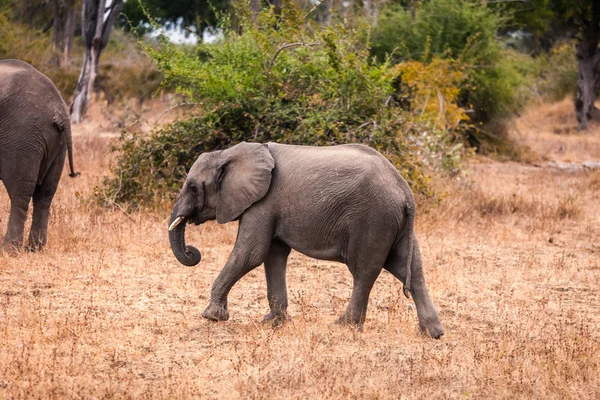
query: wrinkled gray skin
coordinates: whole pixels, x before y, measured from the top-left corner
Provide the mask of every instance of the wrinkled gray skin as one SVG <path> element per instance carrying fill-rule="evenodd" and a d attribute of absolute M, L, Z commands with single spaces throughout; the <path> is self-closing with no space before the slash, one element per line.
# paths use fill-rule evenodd
<path fill-rule="evenodd" d="M 361 327 L 365 319 L 369 294 L 383 267 L 404 283 L 416 305 L 420 329 L 438 339 L 444 332 L 437 313 L 426 288 L 419 249 L 413 231 L 415 204 L 410 188 L 391 163 L 375 150 L 361 145 L 344 145 L 329 147 L 296 146 L 276 144 L 241 143 L 229 149 L 201 154 L 191 169 L 171 213 L 170 226 L 180 217 L 197 225 L 209 220 L 225 223 L 239 218 L 239 230 L 234 248 L 225 266 L 212 286 L 210 303 L 202 316 L 215 321 L 228 320 L 227 296 L 234 284 L 251 270 L 264 262 L 270 310 L 264 320 L 278 324 L 287 318 L 286 261 L 292 248 L 313 258 L 342 262 L 347 265 L 354 278 L 354 285 L 348 308 L 337 322 Z M 185 244 L 185 222 L 181 222 L 169 232 L 170 245 L 177 259 L 186 266 L 193 266 L 200 261 L 200 251 Z"/>
<path fill-rule="evenodd" d="M 39 250 L 46 244 L 49 209 L 60 179 L 66 154 L 68 148 L 71 176 L 76 176 L 73 169 L 70 121 L 67 107 L 55 86 L 47 77 L 25 62 L 14 60 L 1 60 L 0 65 L 0 177 L 10 197 L 11 205 L 7 231 L 3 243 L 4 249 L 11 251 L 22 247 L 23 241 L 24 224 L 31 199 L 33 199 L 33 218 L 28 244 L 28 250 Z"/>

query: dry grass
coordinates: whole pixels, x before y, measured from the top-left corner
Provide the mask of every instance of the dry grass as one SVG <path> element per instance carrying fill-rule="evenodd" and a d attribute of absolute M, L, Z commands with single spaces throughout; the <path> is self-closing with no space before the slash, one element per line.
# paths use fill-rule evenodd
<path fill-rule="evenodd" d="M 597 121 L 590 121 L 590 129 L 586 132 L 578 132 L 572 99 L 568 98 L 557 103 L 538 106 L 525 111 L 523 117 L 517 120 L 514 126 L 513 136 L 520 144 L 533 148 L 539 156 L 540 161 L 549 160 L 567 162 L 580 162 L 600 159 L 600 141 L 598 137 L 600 126 Z"/>
<path fill-rule="evenodd" d="M 98 209 L 86 200 L 107 168 L 108 138 L 75 136 L 75 157 L 82 176 L 76 179 L 63 178 L 53 206 L 48 248 L 41 254 L 0 255 L 0 398 L 191 398 L 441 398 L 600 398 L 600 173 L 569 173 L 511 163 L 476 162 L 468 184 L 444 182 L 450 195 L 440 206 L 418 216 L 418 230 L 430 291 L 447 331 L 439 342 L 419 335 L 413 302 L 402 297 L 400 283 L 384 272 L 373 289 L 365 332 L 328 325 L 343 311 L 351 289 L 351 276 L 344 265 L 314 260 L 292 252 L 288 273 L 291 322 L 277 329 L 257 323 L 267 310 L 266 289 L 262 268 L 256 269 L 235 286 L 230 296 L 231 321 L 216 324 L 200 319 L 213 280 L 225 262 L 235 240 L 236 226 L 210 223 L 189 230 L 189 241 L 203 249 L 203 263 L 192 269 L 179 265 L 169 250 L 166 231 L 167 211 L 124 214 L 118 210 Z M 4 190 L 0 190 L 0 231 L 6 228 L 8 199 Z M 534 120 L 517 123 L 535 125 Z M 587 140 L 590 134 L 576 136 Z"/>

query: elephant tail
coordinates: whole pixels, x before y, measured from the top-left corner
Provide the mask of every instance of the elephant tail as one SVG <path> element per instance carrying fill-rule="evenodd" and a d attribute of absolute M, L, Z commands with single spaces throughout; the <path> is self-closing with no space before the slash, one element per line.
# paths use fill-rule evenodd
<path fill-rule="evenodd" d="M 67 123 L 66 129 L 65 129 L 67 145 L 68 157 L 70 172 L 69 176 L 73 178 L 79 176 L 80 174 L 79 172 L 75 172 L 73 158 L 73 152 L 72 139 L 70 123 Z"/>
<path fill-rule="evenodd" d="M 61 115 L 57 113 L 54 117 L 53 123 L 59 130 L 65 134 L 65 136 L 67 147 L 68 159 L 70 170 L 69 176 L 73 178 L 79 176 L 80 174 L 79 172 L 75 172 L 73 158 L 72 138 L 71 129 L 70 118 L 61 118 Z"/>
<path fill-rule="evenodd" d="M 414 231 L 415 209 L 414 205 L 411 204 L 406 206 L 406 229 L 405 234 L 408 241 L 407 257 L 406 268 L 406 278 L 404 284 L 403 292 L 405 297 L 409 298 L 409 292 L 411 288 L 411 281 L 412 263 L 414 248 Z"/>

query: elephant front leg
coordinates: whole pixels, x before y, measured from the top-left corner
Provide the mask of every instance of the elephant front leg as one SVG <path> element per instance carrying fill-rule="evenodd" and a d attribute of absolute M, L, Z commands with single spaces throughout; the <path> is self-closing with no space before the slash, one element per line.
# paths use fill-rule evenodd
<path fill-rule="evenodd" d="M 3 243 L 3 247 L 5 251 L 9 251 L 11 252 L 19 249 L 22 247 L 24 226 L 31 197 L 29 196 L 11 196 L 11 207 L 7 230 Z"/>
<path fill-rule="evenodd" d="M 202 316 L 207 319 L 214 321 L 225 321 L 229 319 L 229 312 L 227 308 L 227 297 L 232 287 L 245 275 L 250 271 L 258 266 L 262 261 L 250 263 L 246 255 L 237 256 L 235 250 L 230 257 L 222 271 L 220 272 L 212 286 L 210 302 L 206 309 L 203 311 Z"/>
<path fill-rule="evenodd" d="M 29 236 L 26 250 L 34 252 L 42 249 L 47 242 L 47 233 L 50 205 L 44 206 L 44 207 L 34 203 L 32 222 L 31 230 Z"/>
<path fill-rule="evenodd" d="M 33 209 L 32 224 L 28 240 L 27 251 L 39 251 L 45 246 L 47 239 L 48 222 L 52 197 L 48 198 L 41 198 L 35 193 L 33 199 Z"/>
<path fill-rule="evenodd" d="M 289 246 L 275 239 L 272 243 L 266 258 L 264 262 L 267 285 L 267 294 L 270 311 L 264 318 L 263 322 L 271 322 L 275 326 L 279 325 L 289 318 L 287 314 L 287 308 L 288 304 L 286 278 L 286 269 L 287 259 L 291 249 Z"/>
<path fill-rule="evenodd" d="M 204 318 L 215 321 L 225 321 L 229 319 L 229 313 L 227 307 L 227 297 L 232 287 L 245 275 L 250 271 L 262 264 L 268 252 L 270 245 L 272 236 L 270 232 L 262 234 L 251 229 L 243 228 L 245 226 L 253 226 L 253 224 L 245 224 L 241 220 L 237 240 L 231 255 L 222 271 L 218 275 L 211 289 L 211 298 L 208 306 L 202 314 Z"/>

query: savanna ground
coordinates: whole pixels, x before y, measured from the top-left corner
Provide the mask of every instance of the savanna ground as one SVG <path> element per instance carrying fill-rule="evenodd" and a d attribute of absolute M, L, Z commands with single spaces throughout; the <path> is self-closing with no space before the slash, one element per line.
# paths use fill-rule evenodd
<path fill-rule="evenodd" d="M 311 259 L 292 252 L 288 271 L 291 322 L 277 329 L 259 323 L 267 309 L 266 286 L 262 266 L 237 283 L 229 296 L 230 322 L 212 323 L 201 318 L 212 282 L 226 261 L 235 239 L 236 225 L 207 224 L 188 229 L 188 241 L 203 250 L 203 262 L 192 269 L 181 266 L 170 252 L 166 231 L 169 209 L 126 214 L 120 210 L 98 208 L 89 199 L 94 187 L 108 171 L 110 137 L 111 126 L 88 122 L 74 128 L 75 165 L 82 174 L 78 179 L 63 178 L 53 205 L 47 250 L 38 254 L 0 255 L 0 398 L 420 398 L 600 398 L 600 171 L 565 171 L 547 166 L 549 161 L 573 161 L 600 160 L 600 125 L 585 133 L 577 132 L 570 101 L 532 108 L 516 121 L 513 132 L 517 142 L 530 147 L 529 164 L 501 163 L 477 157 L 468 165 L 472 173 L 459 180 L 438 182 L 448 193 L 442 203 L 418 214 L 417 227 L 430 292 L 439 311 L 447 334 L 439 341 L 420 335 L 413 303 L 402 296 L 402 284 L 383 271 L 372 293 L 364 333 L 330 324 L 344 309 L 351 290 L 351 276 L 344 265 Z M 0 190 L 0 232 L 5 232 L 9 203 L 5 190 Z"/>

